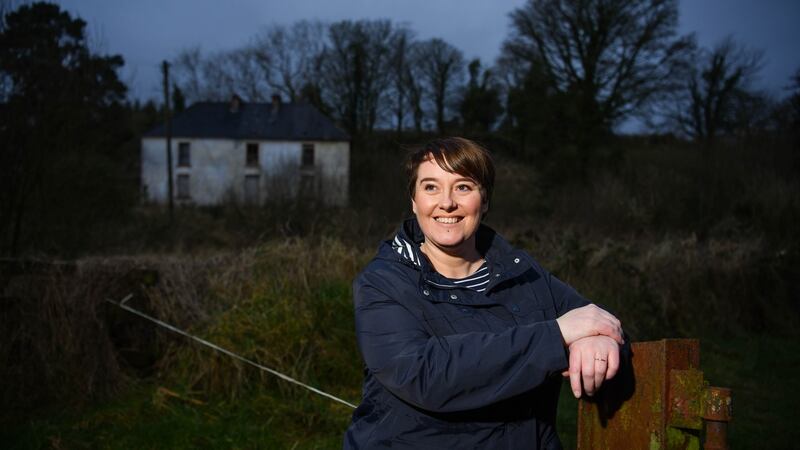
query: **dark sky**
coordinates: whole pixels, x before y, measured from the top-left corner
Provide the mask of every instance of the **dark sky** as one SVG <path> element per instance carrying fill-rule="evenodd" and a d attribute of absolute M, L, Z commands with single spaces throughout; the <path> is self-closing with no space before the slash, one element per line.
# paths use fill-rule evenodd
<path fill-rule="evenodd" d="M 121 76 L 138 99 L 159 98 L 160 61 L 172 58 L 182 49 L 199 45 L 205 51 L 232 49 L 246 44 L 264 25 L 272 23 L 290 24 L 301 19 L 339 20 L 388 18 L 395 22 L 407 22 L 420 39 L 440 37 L 461 49 L 468 58 L 479 57 L 485 62 L 493 62 L 507 33 L 509 12 L 524 4 L 523 0 L 185 0 L 57 0 L 61 7 L 89 22 L 90 39 L 102 53 L 121 53 L 127 63 Z M 790 76 L 800 65 L 800 0 L 680 0 L 680 32 L 685 33 L 696 32 L 700 44 L 709 47 L 728 35 L 752 48 L 764 50 L 765 64 L 755 85 L 781 97 Z"/>

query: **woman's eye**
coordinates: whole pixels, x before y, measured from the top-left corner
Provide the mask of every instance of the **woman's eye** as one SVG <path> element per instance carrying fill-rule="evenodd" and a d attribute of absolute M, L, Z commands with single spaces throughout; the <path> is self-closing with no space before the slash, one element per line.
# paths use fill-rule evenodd
<path fill-rule="evenodd" d="M 456 185 L 456 190 L 464 192 L 467 192 L 472 190 L 472 186 L 466 184 Z"/>
<path fill-rule="evenodd" d="M 428 191 L 432 191 L 436 189 L 436 186 L 432 184 L 427 184 L 423 185 L 423 190 Z"/>

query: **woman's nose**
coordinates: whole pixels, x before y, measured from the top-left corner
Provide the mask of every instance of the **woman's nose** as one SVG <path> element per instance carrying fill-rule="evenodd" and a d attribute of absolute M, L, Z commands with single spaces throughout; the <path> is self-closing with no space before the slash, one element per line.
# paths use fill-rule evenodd
<path fill-rule="evenodd" d="M 452 194 L 448 192 L 444 192 L 440 198 L 439 207 L 446 211 L 451 211 L 457 207 L 456 203 L 453 198 Z"/>

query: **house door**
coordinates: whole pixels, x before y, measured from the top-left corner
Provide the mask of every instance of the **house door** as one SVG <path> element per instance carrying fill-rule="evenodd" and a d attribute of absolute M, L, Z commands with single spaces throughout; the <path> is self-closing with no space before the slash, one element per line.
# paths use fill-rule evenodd
<path fill-rule="evenodd" d="M 246 175 L 245 178 L 244 195 L 244 199 L 246 204 L 255 205 L 259 204 L 259 182 L 260 176 L 256 175 Z"/>

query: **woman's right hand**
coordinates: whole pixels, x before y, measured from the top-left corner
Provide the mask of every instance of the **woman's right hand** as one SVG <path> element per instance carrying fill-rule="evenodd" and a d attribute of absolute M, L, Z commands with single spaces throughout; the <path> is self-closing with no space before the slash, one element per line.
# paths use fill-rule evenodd
<path fill-rule="evenodd" d="M 603 335 L 608 336 L 617 341 L 620 345 L 624 344 L 624 338 L 621 323 L 615 316 L 593 304 L 590 304 L 582 307 L 573 309 L 556 319 L 560 329 L 564 342 L 565 346 L 569 346 L 574 342 L 582 338 L 590 336 Z"/>

